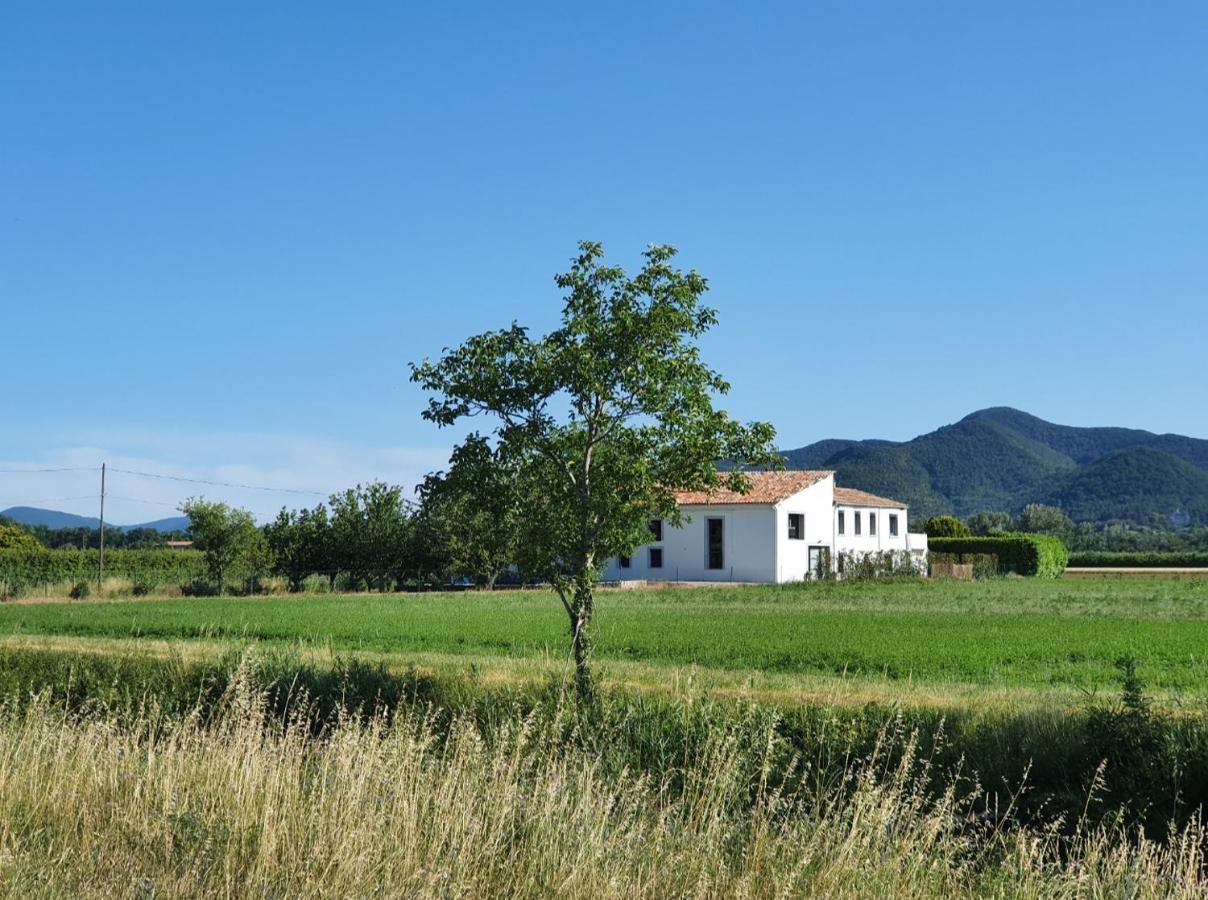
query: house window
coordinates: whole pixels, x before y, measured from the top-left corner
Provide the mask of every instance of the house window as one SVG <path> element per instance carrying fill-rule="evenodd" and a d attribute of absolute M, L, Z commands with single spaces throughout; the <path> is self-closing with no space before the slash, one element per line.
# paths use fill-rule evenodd
<path fill-rule="evenodd" d="M 724 568 L 724 520 L 720 518 L 711 518 L 706 520 L 707 552 L 707 568 L 711 570 L 719 570 Z"/>
<path fill-rule="evenodd" d="M 861 513 L 857 510 L 854 514 L 854 534 L 859 535 L 862 533 L 861 528 Z"/>
<path fill-rule="evenodd" d="M 791 540 L 804 540 L 804 515 L 799 513 L 790 513 L 788 516 L 788 538 Z"/>
<path fill-rule="evenodd" d="M 875 512 L 869 512 L 869 535 L 876 535 L 877 521 Z"/>
<path fill-rule="evenodd" d="M 630 569 L 631 567 L 632 561 L 630 556 L 618 556 L 618 564 L 620 569 Z"/>
<path fill-rule="evenodd" d="M 649 567 L 652 569 L 661 569 L 663 566 L 663 548 L 649 548 Z"/>
<path fill-rule="evenodd" d="M 838 513 L 838 534 L 841 535 L 845 534 L 845 512 L 841 510 Z"/>
<path fill-rule="evenodd" d="M 895 514 L 889 514 L 889 532 L 891 536 L 898 536 L 898 516 Z"/>
<path fill-rule="evenodd" d="M 663 521 L 660 519 L 651 519 L 648 526 L 654 542 L 661 542 L 663 539 Z"/>

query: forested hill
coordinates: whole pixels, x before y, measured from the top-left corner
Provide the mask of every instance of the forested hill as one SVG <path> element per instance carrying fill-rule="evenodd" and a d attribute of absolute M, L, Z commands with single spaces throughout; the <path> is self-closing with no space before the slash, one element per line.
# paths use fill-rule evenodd
<path fill-rule="evenodd" d="M 829 439 L 783 453 L 790 467 L 836 469 L 838 483 L 910 502 L 912 520 L 946 512 L 964 516 L 987 510 L 1017 511 L 1030 502 L 1058 505 L 1077 521 L 1124 521 L 1153 525 L 1208 525 L 1208 440 L 1115 427 L 1090 428 L 1059 425 L 1004 406 L 977 411 L 955 423 L 905 442 Z"/>
<path fill-rule="evenodd" d="M 8 519 L 24 526 L 43 526 L 50 529 L 98 529 L 100 522 L 99 518 L 84 516 L 53 510 L 22 506 L 14 506 L 0 511 L 0 518 Z M 187 517 L 178 516 L 132 525 L 116 525 L 110 522 L 106 528 L 125 531 L 152 530 L 163 532 L 184 531 L 189 525 Z"/>

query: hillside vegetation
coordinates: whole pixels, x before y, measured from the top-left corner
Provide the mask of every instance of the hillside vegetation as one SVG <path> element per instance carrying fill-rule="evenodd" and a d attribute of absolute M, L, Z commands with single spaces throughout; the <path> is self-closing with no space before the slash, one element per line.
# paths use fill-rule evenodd
<path fill-rule="evenodd" d="M 1051 423 L 1015 409 L 1001 407 L 978 411 L 953 424 L 905 442 L 826 440 L 782 453 L 791 467 L 836 469 L 838 483 L 893 497 L 911 504 L 911 521 L 949 512 L 964 517 L 986 510 L 1017 512 L 1031 502 L 1061 506 L 1075 521 L 1122 521 L 1145 525 L 1208 525 L 1208 440 L 1122 428 L 1079 428 Z"/>
<path fill-rule="evenodd" d="M 1043 502 L 1060 507 L 1075 521 L 1099 521 L 1119 519 L 1141 522 L 1149 521 L 1159 510 L 1178 510 L 1186 513 L 1188 525 L 1208 525 L 1208 472 L 1168 453 L 1146 447 L 1136 447 L 1113 452 L 1054 481 L 1043 498 Z"/>

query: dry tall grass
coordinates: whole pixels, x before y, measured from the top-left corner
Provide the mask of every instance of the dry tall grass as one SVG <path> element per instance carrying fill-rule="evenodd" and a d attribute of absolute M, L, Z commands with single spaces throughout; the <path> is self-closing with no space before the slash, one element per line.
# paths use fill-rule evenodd
<path fill-rule="evenodd" d="M 694 897 L 1203 896 L 1207 888 L 1200 830 L 1184 832 L 1168 847 L 1101 831 L 1066 839 L 1021 828 L 972 826 L 954 793 L 932 800 L 920 787 L 921 765 L 863 766 L 822 800 L 805 805 L 760 790 L 736 764 L 732 736 L 722 730 L 674 784 L 607 770 L 595 755 L 566 740 L 562 729 L 524 718 L 486 735 L 468 719 L 440 729 L 416 715 L 392 723 L 344 721 L 319 740 L 302 727 L 266 727 L 257 695 L 239 688 L 218 725 L 147 715 L 136 723 L 107 717 L 71 721 L 43 703 L 0 716 L 0 888 L 11 897 L 210 897 Z"/>

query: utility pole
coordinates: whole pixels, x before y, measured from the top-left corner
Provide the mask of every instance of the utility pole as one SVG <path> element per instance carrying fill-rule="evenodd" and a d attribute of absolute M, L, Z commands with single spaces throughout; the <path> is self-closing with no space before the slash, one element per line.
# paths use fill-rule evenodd
<path fill-rule="evenodd" d="M 103 461 L 101 468 L 100 520 L 99 563 L 98 592 L 103 584 L 104 572 L 104 513 L 105 485 L 106 465 Z"/>

